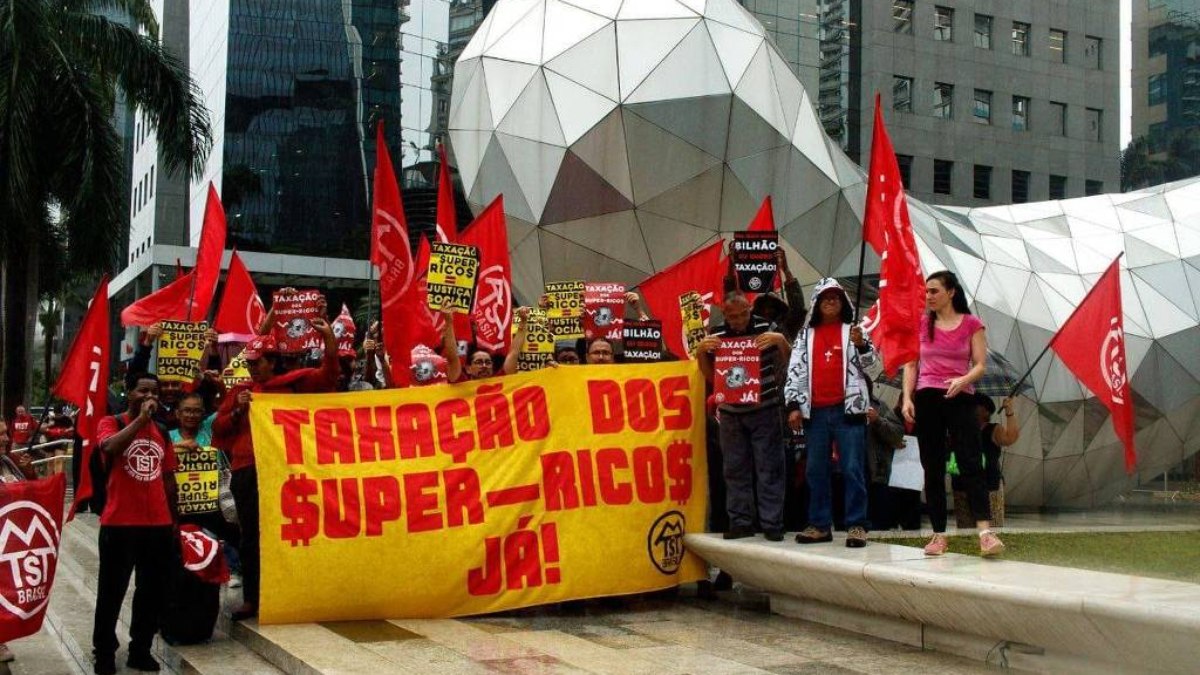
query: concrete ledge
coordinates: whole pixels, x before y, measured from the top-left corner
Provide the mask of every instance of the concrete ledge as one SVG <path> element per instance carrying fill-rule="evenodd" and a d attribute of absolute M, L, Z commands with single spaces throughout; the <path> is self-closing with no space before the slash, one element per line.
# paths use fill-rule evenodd
<path fill-rule="evenodd" d="M 864 549 L 847 549 L 840 538 L 833 543 L 800 547 L 792 542 L 770 543 L 760 538 L 726 541 L 716 534 L 691 534 L 684 539 L 689 548 L 736 579 L 771 593 L 773 611 L 925 648 L 996 662 L 998 649 L 1010 665 L 1037 671 L 1136 669 L 1141 672 L 1195 672 L 1200 659 L 1200 585 L 1130 576 L 950 554 L 939 558 L 926 558 L 920 549 L 872 542 Z"/>

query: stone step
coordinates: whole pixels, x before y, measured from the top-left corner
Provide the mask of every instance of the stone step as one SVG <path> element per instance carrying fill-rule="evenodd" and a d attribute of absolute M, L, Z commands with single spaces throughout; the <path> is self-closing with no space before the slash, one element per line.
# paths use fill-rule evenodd
<path fill-rule="evenodd" d="M 96 515 L 82 514 L 64 528 L 58 571 L 47 620 L 57 631 L 61 644 L 79 672 L 91 672 L 91 635 L 96 597 L 98 558 L 97 540 L 99 529 Z M 227 611 L 230 604 L 240 604 L 240 592 L 226 588 L 222 600 L 222 609 L 212 641 L 202 645 L 170 646 L 157 637 L 152 651 L 169 672 L 185 675 L 270 675 L 282 672 L 242 644 L 229 637 L 230 623 Z M 127 640 L 132 595 L 132 585 L 126 596 L 116 634 L 123 643 Z M 125 654 L 123 650 L 118 653 L 118 665 L 122 665 Z"/>

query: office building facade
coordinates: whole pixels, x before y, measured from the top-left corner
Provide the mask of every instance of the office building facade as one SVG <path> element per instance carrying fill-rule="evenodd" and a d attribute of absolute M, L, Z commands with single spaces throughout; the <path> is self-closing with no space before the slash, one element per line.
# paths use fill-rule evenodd
<path fill-rule="evenodd" d="M 765 25 L 787 12 L 797 19 L 801 52 L 818 55 L 816 79 L 802 65 L 796 73 L 815 98 L 823 127 L 851 158 L 865 166 L 869 161 L 874 98 L 878 91 L 904 178 L 912 194 L 931 203 L 974 206 L 1069 198 L 1119 188 L 1119 5 L 1117 0 L 824 0 L 815 10 L 802 0 L 742 1 Z M 767 30 L 777 43 L 785 37 Z"/>
<path fill-rule="evenodd" d="M 1146 136 L 1152 151 L 1162 150 L 1168 136 L 1173 132 L 1200 127 L 1200 0 L 1134 0 L 1132 34 L 1132 134 L 1134 138 Z"/>

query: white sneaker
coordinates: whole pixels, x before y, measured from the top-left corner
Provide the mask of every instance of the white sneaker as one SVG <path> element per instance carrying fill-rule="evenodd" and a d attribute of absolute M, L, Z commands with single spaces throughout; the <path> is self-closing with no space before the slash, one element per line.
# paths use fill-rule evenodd
<path fill-rule="evenodd" d="M 231 575 L 228 585 L 231 588 L 240 588 L 243 584 L 241 575 Z"/>

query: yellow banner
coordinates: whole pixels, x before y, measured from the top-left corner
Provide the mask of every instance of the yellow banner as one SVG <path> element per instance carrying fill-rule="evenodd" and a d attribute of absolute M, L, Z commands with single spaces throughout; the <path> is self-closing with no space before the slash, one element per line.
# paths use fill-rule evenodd
<path fill-rule="evenodd" d="M 438 311 L 444 306 L 449 306 L 455 313 L 467 313 L 471 312 L 479 263 L 478 248 L 469 245 L 451 244 L 438 242 L 431 245 L 431 252 L 427 274 L 427 306 Z"/>
<path fill-rule="evenodd" d="M 704 531 L 707 495 L 702 378 L 694 361 L 653 364 L 567 367 L 455 385 L 339 394 L 256 394 L 250 411 L 260 490 L 262 561 L 261 622 L 270 623 L 399 618 L 435 618 L 486 613 L 552 602 L 650 591 L 704 578 L 704 562 L 683 549 L 683 533 Z"/>
<path fill-rule="evenodd" d="M 161 322 L 163 331 L 158 340 L 158 352 L 156 362 L 156 373 L 160 381 L 170 381 L 191 382 L 200 375 L 200 362 L 206 346 L 206 332 L 209 325 L 205 322 L 162 321 Z"/>

